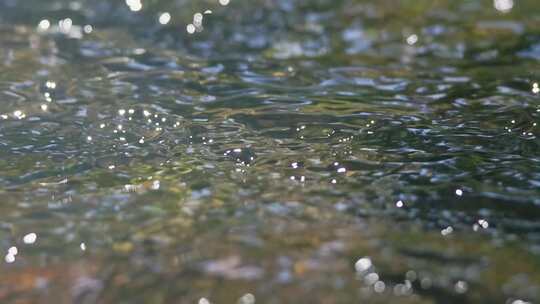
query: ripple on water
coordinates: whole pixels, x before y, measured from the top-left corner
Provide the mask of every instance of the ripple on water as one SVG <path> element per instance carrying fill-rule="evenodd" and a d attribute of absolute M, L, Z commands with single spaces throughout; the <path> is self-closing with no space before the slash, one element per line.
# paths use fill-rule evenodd
<path fill-rule="evenodd" d="M 57 1 L 54 5 L 39 0 L 0 2 L 0 224 L 0 247 L 4 279 L 0 278 L 0 302 L 36 301 L 101 303 L 142 302 L 251 303 L 273 299 L 279 302 L 396 302 L 522 303 L 539 301 L 540 214 L 538 144 L 539 44 L 534 18 L 535 0 L 470 3 L 466 1 L 411 2 L 327 1 L 255 1 L 242 5 L 234 1 L 199 2 L 191 1 Z"/>

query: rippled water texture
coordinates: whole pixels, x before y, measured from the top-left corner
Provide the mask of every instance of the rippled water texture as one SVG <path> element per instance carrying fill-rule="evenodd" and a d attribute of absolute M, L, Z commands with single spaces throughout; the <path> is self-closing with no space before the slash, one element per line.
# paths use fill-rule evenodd
<path fill-rule="evenodd" d="M 516 304 L 540 301 L 540 102 L 540 3 L 536 0 L 461 1 L 447 0 L 362 1 L 358 0 L 237 0 L 207 1 L 173 0 L 86 1 L 0 0 L 0 303 L 501 303 Z"/>

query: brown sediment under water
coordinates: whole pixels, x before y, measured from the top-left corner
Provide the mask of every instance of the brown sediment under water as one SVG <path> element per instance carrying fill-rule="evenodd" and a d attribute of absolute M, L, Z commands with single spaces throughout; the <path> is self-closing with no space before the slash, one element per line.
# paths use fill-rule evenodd
<path fill-rule="evenodd" d="M 435 1 L 285 0 L 138 0 L 116 1 L 94 0 L 0 0 L 0 303 L 199 303 L 496 303 L 519 304 L 540 302 L 540 62 L 540 3 L 536 0 Z"/>

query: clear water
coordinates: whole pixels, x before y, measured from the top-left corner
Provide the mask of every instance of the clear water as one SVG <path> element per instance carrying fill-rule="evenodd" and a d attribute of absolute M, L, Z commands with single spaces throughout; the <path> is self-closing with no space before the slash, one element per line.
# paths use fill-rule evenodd
<path fill-rule="evenodd" d="M 532 303 L 540 301 L 540 150 L 539 146 L 540 84 L 540 5 L 537 0 L 456 1 L 258 0 L 232 2 L 173 0 L 96 1 L 1 0 L 0 5 L 0 269 L 0 303 Z"/>

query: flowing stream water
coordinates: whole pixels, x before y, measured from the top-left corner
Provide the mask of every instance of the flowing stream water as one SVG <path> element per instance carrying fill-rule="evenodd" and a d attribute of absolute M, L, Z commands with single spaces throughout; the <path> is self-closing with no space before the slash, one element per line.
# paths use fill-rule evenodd
<path fill-rule="evenodd" d="M 0 303 L 329 303 L 540 303 L 540 71 L 540 4 L 538 0 L 374 0 L 200 0 L 77 0 L 0 0 Z"/>

